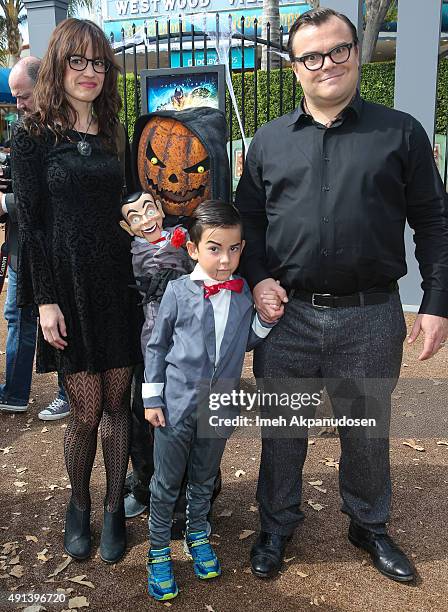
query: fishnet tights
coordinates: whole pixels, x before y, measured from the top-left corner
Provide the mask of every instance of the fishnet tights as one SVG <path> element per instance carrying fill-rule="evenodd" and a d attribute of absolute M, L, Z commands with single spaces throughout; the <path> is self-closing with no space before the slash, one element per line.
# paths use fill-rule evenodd
<path fill-rule="evenodd" d="M 98 427 L 101 421 L 101 439 L 106 472 L 107 489 L 105 501 L 106 509 L 111 512 L 116 510 L 120 503 L 127 469 L 130 425 L 128 394 L 131 380 L 132 368 L 117 368 L 94 374 L 81 372 L 65 376 L 65 385 L 71 408 L 69 420 L 64 439 L 64 452 L 66 465 L 72 489 L 72 496 L 77 507 L 83 509 L 90 508 L 90 499 L 89 486 L 92 468 L 96 452 Z"/>

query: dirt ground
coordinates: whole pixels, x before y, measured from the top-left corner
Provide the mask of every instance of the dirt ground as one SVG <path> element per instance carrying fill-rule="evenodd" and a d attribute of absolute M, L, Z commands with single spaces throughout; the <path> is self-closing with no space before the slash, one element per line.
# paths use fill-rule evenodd
<path fill-rule="evenodd" d="M 223 577 L 208 583 L 198 582 L 179 542 L 173 544 L 176 576 L 180 590 L 178 598 L 166 604 L 152 602 L 146 594 L 145 556 L 148 549 L 146 515 L 128 522 L 129 545 L 125 558 L 113 567 L 103 563 L 97 554 L 105 483 L 102 454 L 99 449 L 92 477 L 94 557 L 83 563 L 73 561 L 63 570 L 60 565 L 66 560 L 62 546 L 63 516 L 70 493 L 63 460 L 62 443 L 66 422 L 44 423 L 37 418 L 38 411 L 55 396 L 56 375 L 35 375 L 31 403 L 27 413 L 20 415 L 0 414 L 0 546 L 0 589 L 2 596 L 0 610 L 26 609 L 31 611 L 81 609 L 105 612 L 156 610 L 164 606 L 183 612 L 304 611 L 319 609 L 323 611 L 398 611 L 427 612 L 448 610 L 448 532 L 446 528 L 448 491 L 447 358 L 446 349 L 428 363 L 417 363 L 418 347 L 406 348 L 400 383 L 394 395 L 394 421 L 398 422 L 391 444 L 392 474 L 394 501 L 390 533 L 415 561 L 419 576 L 415 585 L 401 585 L 384 578 L 373 568 L 367 555 L 352 546 L 346 538 L 348 520 L 339 510 L 337 459 L 340 455 L 337 437 L 313 436 L 305 466 L 303 504 L 307 518 L 287 548 L 285 568 L 277 580 L 261 581 L 252 576 L 249 570 L 248 556 L 258 525 L 255 496 L 260 450 L 260 440 L 234 437 L 228 444 L 222 466 L 224 486 L 215 506 L 213 542 L 223 566 Z M 65 599 L 65 603 L 43 603 L 27 609 L 32 604 L 7 602 L 8 595 L 57 593 Z M 0 377 L 4 375 L 5 326 L 2 320 L 0 332 Z M 246 363 L 246 376 L 251 375 L 249 358 Z M 410 446 L 402 443 L 411 437 Z"/>

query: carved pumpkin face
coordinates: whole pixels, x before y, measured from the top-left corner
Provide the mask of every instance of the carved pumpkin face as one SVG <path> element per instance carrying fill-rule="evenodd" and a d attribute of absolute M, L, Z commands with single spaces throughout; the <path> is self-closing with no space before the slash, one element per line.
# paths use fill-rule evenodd
<path fill-rule="evenodd" d="M 142 131 L 138 146 L 138 172 L 140 184 L 142 189 L 153 194 L 155 199 L 161 201 L 164 213 L 174 215 L 190 215 L 200 202 L 211 198 L 210 171 L 210 166 L 208 154 L 205 148 L 198 138 L 182 123 L 172 118 L 155 116 L 150 119 Z"/>

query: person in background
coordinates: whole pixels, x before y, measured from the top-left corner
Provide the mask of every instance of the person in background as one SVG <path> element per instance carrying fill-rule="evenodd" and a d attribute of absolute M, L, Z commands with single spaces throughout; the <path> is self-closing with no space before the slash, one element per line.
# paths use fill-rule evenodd
<path fill-rule="evenodd" d="M 5 383 L 0 386 L 0 411 L 19 413 L 27 410 L 31 386 L 33 364 L 36 344 L 37 324 L 37 313 L 35 307 L 31 305 L 18 309 L 16 300 L 17 284 L 17 261 L 18 239 L 17 211 L 14 193 L 10 192 L 0 194 L 3 216 L 0 221 L 7 223 L 7 239 L 9 254 L 7 295 L 5 302 L 4 313 L 8 326 L 6 345 L 6 370 Z M 33 92 L 40 64 L 40 59 L 31 56 L 20 60 L 12 69 L 9 76 L 9 84 L 12 94 L 16 99 L 17 108 L 20 116 L 34 111 L 34 99 Z M 69 408 L 62 382 L 59 376 L 58 381 L 58 396 L 46 407 L 37 414 L 41 420 L 59 420 L 69 415 Z M 0 180 L 0 191 L 4 191 L 9 186 L 10 180 Z M 1 176 L 6 176 L 6 170 L 10 170 L 9 165 L 4 168 L 0 168 Z"/>

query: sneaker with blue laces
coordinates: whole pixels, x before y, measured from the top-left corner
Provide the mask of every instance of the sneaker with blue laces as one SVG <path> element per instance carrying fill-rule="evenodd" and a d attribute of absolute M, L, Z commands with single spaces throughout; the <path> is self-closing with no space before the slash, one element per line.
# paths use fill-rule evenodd
<path fill-rule="evenodd" d="M 38 413 L 38 417 L 40 420 L 49 421 L 58 420 L 64 418 L 69 415 L 70 411 L 69 403 L 67 401 L 57 397 L 44 409 Z"/>
<path fill-rule="evenodd" d="M 159 549 L 150 549 L 148 553 L 147 572 L 148 570 L 148 592 L 150 596 L 159 601 L 166 601 L 178 596 L 178 588 L 174 578 L 171 556 L 171 551 L 169 547 Z"/>
<path fill-rule="evenodd" d="M 188 533 L 186 539 L 187 546 L 194 563 L 194 572 L 197 577 L 204 580 L 214 578 L 221 575 L 221 569 L 219 561 L 209 541 L 206 531 Z"/>

